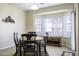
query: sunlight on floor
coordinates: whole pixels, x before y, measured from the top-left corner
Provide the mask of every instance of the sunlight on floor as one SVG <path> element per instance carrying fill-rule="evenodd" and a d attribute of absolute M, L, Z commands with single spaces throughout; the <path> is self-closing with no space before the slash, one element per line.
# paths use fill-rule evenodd
<path fill-rule="evenodd" d="M 71 51 L 69 48 L 65 47 L 61 46 L 63 47 L 51 46 L 47 45 L 47 51 L 50 57 L 51 56 L 61 56 L 62 52 L 65 51 Z"/>

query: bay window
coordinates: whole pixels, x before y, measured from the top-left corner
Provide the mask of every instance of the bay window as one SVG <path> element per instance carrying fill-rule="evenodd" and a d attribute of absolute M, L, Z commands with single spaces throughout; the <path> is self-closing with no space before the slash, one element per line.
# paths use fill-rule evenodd
<path fill-rule="evenodd" d="M 54 15 L 55 14 L 41 15 L 35 15 L 34 18 L 34 32 L 35 30 L 37 34 L 40 35 L 44 36 L 47 31 L 49 35 L 52 36 L 61 36 L 70 37 L 71 29 L 71 21 L 72 15 L 71 17 L 72 13 L 70 12 L 65 12 L 63 13 L 58 13 Z"/>

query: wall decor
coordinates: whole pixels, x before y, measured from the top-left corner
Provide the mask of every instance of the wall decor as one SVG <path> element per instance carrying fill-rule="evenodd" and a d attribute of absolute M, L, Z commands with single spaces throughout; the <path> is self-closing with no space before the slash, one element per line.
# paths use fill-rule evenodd
<path fill-rule="evenodd" d="M 10 17 L 12 16 L 9 16 L 4 19 L 2 19 L 2 22 L 9 23 L 15 23 L 15 21 Z"/>

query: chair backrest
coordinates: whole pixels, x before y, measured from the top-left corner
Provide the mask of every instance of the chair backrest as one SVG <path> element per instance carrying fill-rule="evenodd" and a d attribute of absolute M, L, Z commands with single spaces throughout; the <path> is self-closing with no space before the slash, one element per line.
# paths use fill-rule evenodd
<path fill-rule="evenodd" d="M 36 32 L 28 32 L 28 34 L 32 34 L 37 35 Z M 34 35 L 31 39 L 31 40 L 35 40 L 35 39 Z"/>
<path fill-rule="evenodd" d="M 13 35 L 14 37 L 14 41 L 16 45 L 19 44 L 18 35 L 19 34 L 14 32 Z"/>
<path fill-rule="evenodd" d="M 36 34 L 36 32 L 28 32 L 28 34 Z"/>
<path fill-rule="evenodd" d="M 28 43 L 32 43 L 32 39 L 30 38 L 38 36 L 35 34 L 22 34 L 21 36 L 23 41 L 24 39 L 28 45 Z M 36 38 L 33 39 L 36 40 Z"/>

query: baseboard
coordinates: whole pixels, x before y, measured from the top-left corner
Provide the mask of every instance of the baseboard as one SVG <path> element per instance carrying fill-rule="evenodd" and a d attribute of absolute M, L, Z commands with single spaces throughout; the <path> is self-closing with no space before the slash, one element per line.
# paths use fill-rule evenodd
<path fill-rule="evenodd" d="M 2 48 L 0 48 L 0 50 L 6 49 L 9 48 L 16 46 L 14 45 L 10 46 L 9 46 Z"/>

